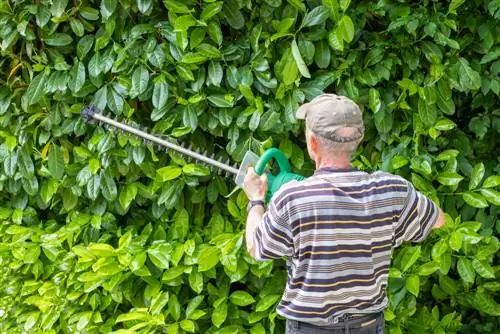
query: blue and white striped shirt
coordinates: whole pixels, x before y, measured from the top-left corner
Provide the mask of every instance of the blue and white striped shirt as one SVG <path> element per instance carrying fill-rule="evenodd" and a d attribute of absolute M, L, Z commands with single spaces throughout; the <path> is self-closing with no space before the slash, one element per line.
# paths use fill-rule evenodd
<path fill-rule="evenodd" d="M 367 173 L 353 169 L 335 170 L 329 169 L 318 169 L 313 176 L 305 180 L 286 184 L 272 198 L 261 224 L 257 228 L 254 236 L 256 260 L 264 260 L 286 257 L 289 267 L 288 279 L 284 293 L 276 311 L 287 318 L 319 325 L 328 325 L 345 313 L 372 313 L 382 311 L 387 305 L 386 289 L 392 248 L 401 245 L 404 241 L 419 242 L 426 237 L 437 220 L 439 210 L 436 204 L 421 194 L 406 179 L 384 172 Z"/>

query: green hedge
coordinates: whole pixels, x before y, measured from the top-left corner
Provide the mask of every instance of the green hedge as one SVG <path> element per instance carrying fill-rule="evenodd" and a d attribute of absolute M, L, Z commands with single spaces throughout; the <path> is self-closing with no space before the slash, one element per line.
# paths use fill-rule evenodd
<path fill-rule="evenodd" d="M 355 165 L 364 171 L 383 170 L 404 176 L 447 211 L 447 227 L 433 233 L 424 244 L 407 245 L 395 251 L 389 286 L 390 305 L 386 313 L 388 333 L 490 333 L 500 326 L 499 204 L 500 66 L 500 3 L 496 0 L 409 1 L 265 0 L 192 1 L 171 0 L 35 1 L 0 1 L 0 332 L 5 333 L 183 333 L 282 333 L 284 322 L 274 311 L 287 279 L 283 261 L 258 263 L 249 257 L 244 246 L 245 196 L 241 191 L 231 194 L 233 183 L 173 154 L 159 151 L 123 134 L 84 124 L 79 111 L 90 103 L 132 124 L 150 127 L 154 132 L 238 162 L 248 148 L 259 153 L 272 146 L 283 149 L 296 171 L 310 176 L 313 166 L 306 153 L 301 124 L 293 119 L 298 105 L 325 91 L 349 95 L 363 107 L 367 130 L 365 139 L 355 158 Z"/>

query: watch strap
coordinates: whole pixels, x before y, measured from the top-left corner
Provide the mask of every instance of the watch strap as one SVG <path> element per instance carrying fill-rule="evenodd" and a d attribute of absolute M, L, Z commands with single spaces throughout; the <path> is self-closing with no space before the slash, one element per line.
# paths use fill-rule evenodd
<path fill-rule="evenodd" d="M 260 205 L 265 208 L 265 202 L 262 200 L 250 200 L 247 207 L 247 211 L 249 211 L 254 207 Z"/>

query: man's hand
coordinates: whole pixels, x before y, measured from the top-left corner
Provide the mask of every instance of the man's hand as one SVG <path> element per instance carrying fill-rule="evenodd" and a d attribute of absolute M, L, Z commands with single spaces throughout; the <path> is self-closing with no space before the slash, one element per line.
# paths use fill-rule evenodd
<path fill-rule="evenodd" d="M 257 175 L 254 170 L 253 167 L 249 167 L 245 176 L 243 185 L 243 189 L 250 201 L 251 200 L 265 200 L 266 195 L 268 187 L 267 176 L 265 173 L 261 176 Z"/>

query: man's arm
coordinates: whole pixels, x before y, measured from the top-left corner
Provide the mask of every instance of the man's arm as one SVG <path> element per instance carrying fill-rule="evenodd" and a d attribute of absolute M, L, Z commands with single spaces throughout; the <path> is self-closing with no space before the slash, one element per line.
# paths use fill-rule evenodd
<path fill-rule="evenodd" d="M 432 229 L 439 228 L 445 225 L 445 217 L 443 211 L 429 198 L 425 196 L 420 192 L 416 190 L 412 184 L 406 181 L 408 187 L 403 206 L 399 217 L 394 227 L 394 246 L 397 247 L 406 241 L 411 242 L 422 242 L 428 235 Z"/>
<path fill-rule="evenodd" d="M 265 212 L 263 206 L 255 206 L 249 211 L 246 222 L 246 243 L 249 254 L 253 257 L 255 257 L 254 238 L 257 226 L 262 223 L 263 216 Z"/>
<path fill-rule="evenodd" d="M 436 223 L 433 227 L 433 229 L 440 228 L 444 226 L 445 224 L 445 219 L 444 212 L 439 207 L 438 211 L 439 209 L 438 217 Z"/>
<path fill-rule="evenodd" d="M 248 213 L 246 231 L 246 243 L 248 251 L 253 258 L 259 261 L 271 259 L 276 259 L 285 256 L 291 256 L 293 249 L 293 241 L 287 216 L 282 209 L 278 209 L 275 202 L 272 199 L 266 211 L 262 205 L 257 205 L 251 208 Z M 267 190 L 267 179 L 266 175 L 259 176 L 254 172 L 252 168 L 249 168 L 244 183 L 243 188 L 249 199 L 255 201 L 264 201 Z"/>

